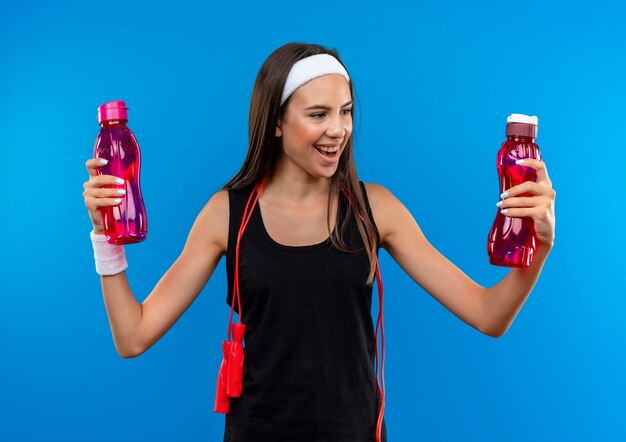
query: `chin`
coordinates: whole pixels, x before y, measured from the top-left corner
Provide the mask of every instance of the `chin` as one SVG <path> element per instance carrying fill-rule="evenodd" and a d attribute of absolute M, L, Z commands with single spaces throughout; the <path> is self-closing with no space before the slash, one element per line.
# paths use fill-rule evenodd
<path fill-rule="evenodd" d="M 338 167 L 332 171 L 330 171 L 327 173 L 322 175 L 321 177 L 330 179 L 337 174 Z"/>

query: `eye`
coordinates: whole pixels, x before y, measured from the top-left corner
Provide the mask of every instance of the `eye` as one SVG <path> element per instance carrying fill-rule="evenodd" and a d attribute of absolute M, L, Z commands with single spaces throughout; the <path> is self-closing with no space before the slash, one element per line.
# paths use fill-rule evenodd
<path fill-rule="evenodd" d="M 325 114 L 326 113 L 319 113 L 315 114 L 311 114 L 310 116 L 316 119 L 318 119 L 322 118 Z M 344 109 L 340 112 L 342 112 L 345 114 L 343 115 L 348 115 L 352 112 L 352 108 L 347 108 L 349 109 Z"/>

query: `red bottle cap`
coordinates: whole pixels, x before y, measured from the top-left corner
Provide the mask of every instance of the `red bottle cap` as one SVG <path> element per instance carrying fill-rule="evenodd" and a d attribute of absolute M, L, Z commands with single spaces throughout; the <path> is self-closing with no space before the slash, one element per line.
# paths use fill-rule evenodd
<path fill-rule="evenodd" d="M 538 118 L 535 116 L 530 116 L 523 114 L 512 114 L 507 117 L 506 136 L 521 136 L 535 138 L 537 137 Z"/>
<path fill-rule="evenodd" d="M 108 120 L 128 120 L 127 113 L 127 108 L 124 101 L 120 100 L 116 100 L 114 101 L 108 102 L 98 107 L 98 112 L 97 117 L 99 124 L 103 124 L 101 123 Z"/>

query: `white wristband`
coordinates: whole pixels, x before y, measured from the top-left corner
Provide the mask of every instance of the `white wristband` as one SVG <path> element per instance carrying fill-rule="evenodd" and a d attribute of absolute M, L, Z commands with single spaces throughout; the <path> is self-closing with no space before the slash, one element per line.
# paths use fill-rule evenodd
<path fill-rule="evenodd" d="M 93 230 L 90 233 L 94 251 L 94 255 L 97 273 L 104 276 L 113 275 L 120 273 L 128 268 L 128 265 L 125 256 L 124 245 L 119 245 L 109 244 L 104 234 L 95 234 Z"/>

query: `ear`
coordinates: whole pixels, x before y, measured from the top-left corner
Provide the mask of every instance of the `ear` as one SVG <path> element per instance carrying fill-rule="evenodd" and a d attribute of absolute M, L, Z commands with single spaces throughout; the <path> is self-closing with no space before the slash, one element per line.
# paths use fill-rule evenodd
<path fill-rule="evenodd" d="M 282 135 L 282 131 L 280 125 L 280 119 L 278 124 L 277 122 L 277 125 L 275 131 L 275 136 L 277 137 L 281 137 Z"/>

